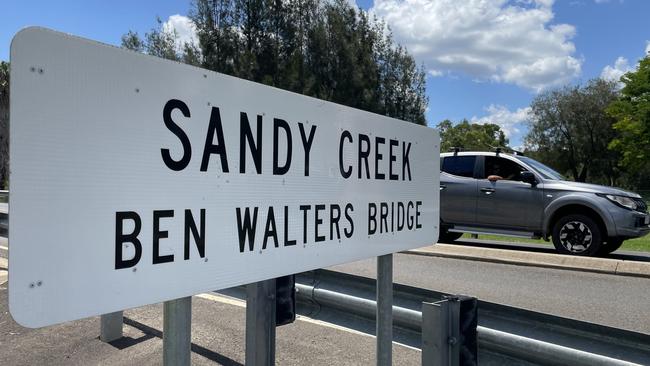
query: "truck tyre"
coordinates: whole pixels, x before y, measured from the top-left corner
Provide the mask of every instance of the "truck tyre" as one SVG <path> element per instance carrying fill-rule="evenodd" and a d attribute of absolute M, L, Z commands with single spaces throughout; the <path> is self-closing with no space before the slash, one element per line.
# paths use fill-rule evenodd
<path fill-rule="evenodd" d="M 607 255 L 612 253 L 621 247 L 624 241 L 624 239 L 620 238 L 608 238 L 607 242 L 601 246 L 601 247 L 598 254 L 601 255 Z"/>
<path fill-rule="evenodd" d="M 559 253 L 580 256 L 592 256 L 597 255 L 603 243 L 601 230 L 597 223 L 590 217 L 580 214 L 573 214 L 562 217 L 558 220 L 553 227 L 552 236 L 554 246 Z"/>
<path fill-rule="evenodd" d="M 464 233 L 451 232 L 444 230 L 445 231 L 441 231 L 439 237 L 438 242 L 445 243 L 451 243 L 460 238 L 463 234 Z"/>

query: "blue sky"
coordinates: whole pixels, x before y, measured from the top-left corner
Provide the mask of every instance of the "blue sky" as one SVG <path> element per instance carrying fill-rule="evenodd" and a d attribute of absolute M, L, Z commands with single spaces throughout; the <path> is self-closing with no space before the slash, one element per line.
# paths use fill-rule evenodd
<path fill-rule="evenodd" d="M 427 93 L 430 99 L 427 120 L 432 126 L 444 119 L 456 121 L 466 118 L 478 123 L 489 122 L 500 124 L 507 132 L 513 146 L 521 146 L 526 130 L 527 108 L 537 93 L 566 84 L 582 82 L 602 75 L 613 79 L 633 67 L 644 56 L 650 40 L 650 29 L 647 25 L 647 17 L 650 12 L 650 1 L 642 0 L 463 0 L 356 0 L 359 6 L 385 19 L 393 31 L 395 39 L 406 46 L 427 69 Z M 18 30 L 28 25 L 40 25 L 118 46 L 122 34 L 131 29 L 142 34 L 154 26 L 156 17 L 182 28 L 182 18 L 169 18 L 174 15 L 188 15 L 190 0 L 145 1 L 31 1 L 9 0 L 3 2 L 3 15 L 0 24 L 0 60 L 8 60 L 10 40 Z M 176 29 L 182 34 L 188 29 Z"/>

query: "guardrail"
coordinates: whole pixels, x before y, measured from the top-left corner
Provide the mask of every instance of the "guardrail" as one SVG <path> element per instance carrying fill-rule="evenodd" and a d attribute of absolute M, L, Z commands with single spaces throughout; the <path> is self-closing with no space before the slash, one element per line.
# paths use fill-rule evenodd
<path fill-rule="evenodd" d="M 8 203 L 9 191 L 5 190 L 0 190 L 0 235 L 6 235 L 8 228 Z"/>
<path fill-rule="evenodd" d="M 483 301 L 478 302 L 479 323 L 479 347 L 490 352 L 519 360 L 545 365 L 621 365 L 650 364 L 650 336 L 643 334 L 529 311 Z M 374 300 L 374 279 L 325 270 L 317 270 L 297 276 L 297 301 L 312 309 L 304 310 L 311 316 L 317 315 L 313 309 L 317 308 L 319 312 L 333 311 L 355 315 L 373 321 L 376 313 L 376 304 Z M 421 310 L 422 302 L 433 302 L 442 299 L 442 293 L 396 284 L 394 288 L 394 303 L 393 312 L 395 325 L 416 333 L 416 338 L 421 336 L 422 315 Z"/>

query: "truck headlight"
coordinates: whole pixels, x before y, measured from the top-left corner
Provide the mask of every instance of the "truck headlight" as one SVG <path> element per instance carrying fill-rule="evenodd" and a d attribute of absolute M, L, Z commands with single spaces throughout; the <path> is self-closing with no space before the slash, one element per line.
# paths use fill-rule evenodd
<path fill-rule="evenodd" d="M 622 207 L 632 210 L 636 210 L 638 207 L 636 202 L 631 198 L 625 196 L 621 196 L 608 194 L 599 194 L 599 196 L 607 198 L 607 199 L 616 204 Z"/>

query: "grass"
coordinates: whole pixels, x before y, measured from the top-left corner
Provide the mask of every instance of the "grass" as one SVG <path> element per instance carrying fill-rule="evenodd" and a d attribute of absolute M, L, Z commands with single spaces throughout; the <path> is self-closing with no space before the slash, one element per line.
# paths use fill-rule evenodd
<path fill-rule="evenodd" d="M 643 236 L 645 237 L 626 240 L 619 250 L 650 252 L 650 235 Z M 531 243 L 552 246 L 552 243 L 539 239 L 518 238 L 512 237 L 493 235 L 478 235 L 479 239 L 491 240 L 508 242 L 519 243 Z M 462 238 L 471 238 L 471 234 L 464 234 Z"/>

